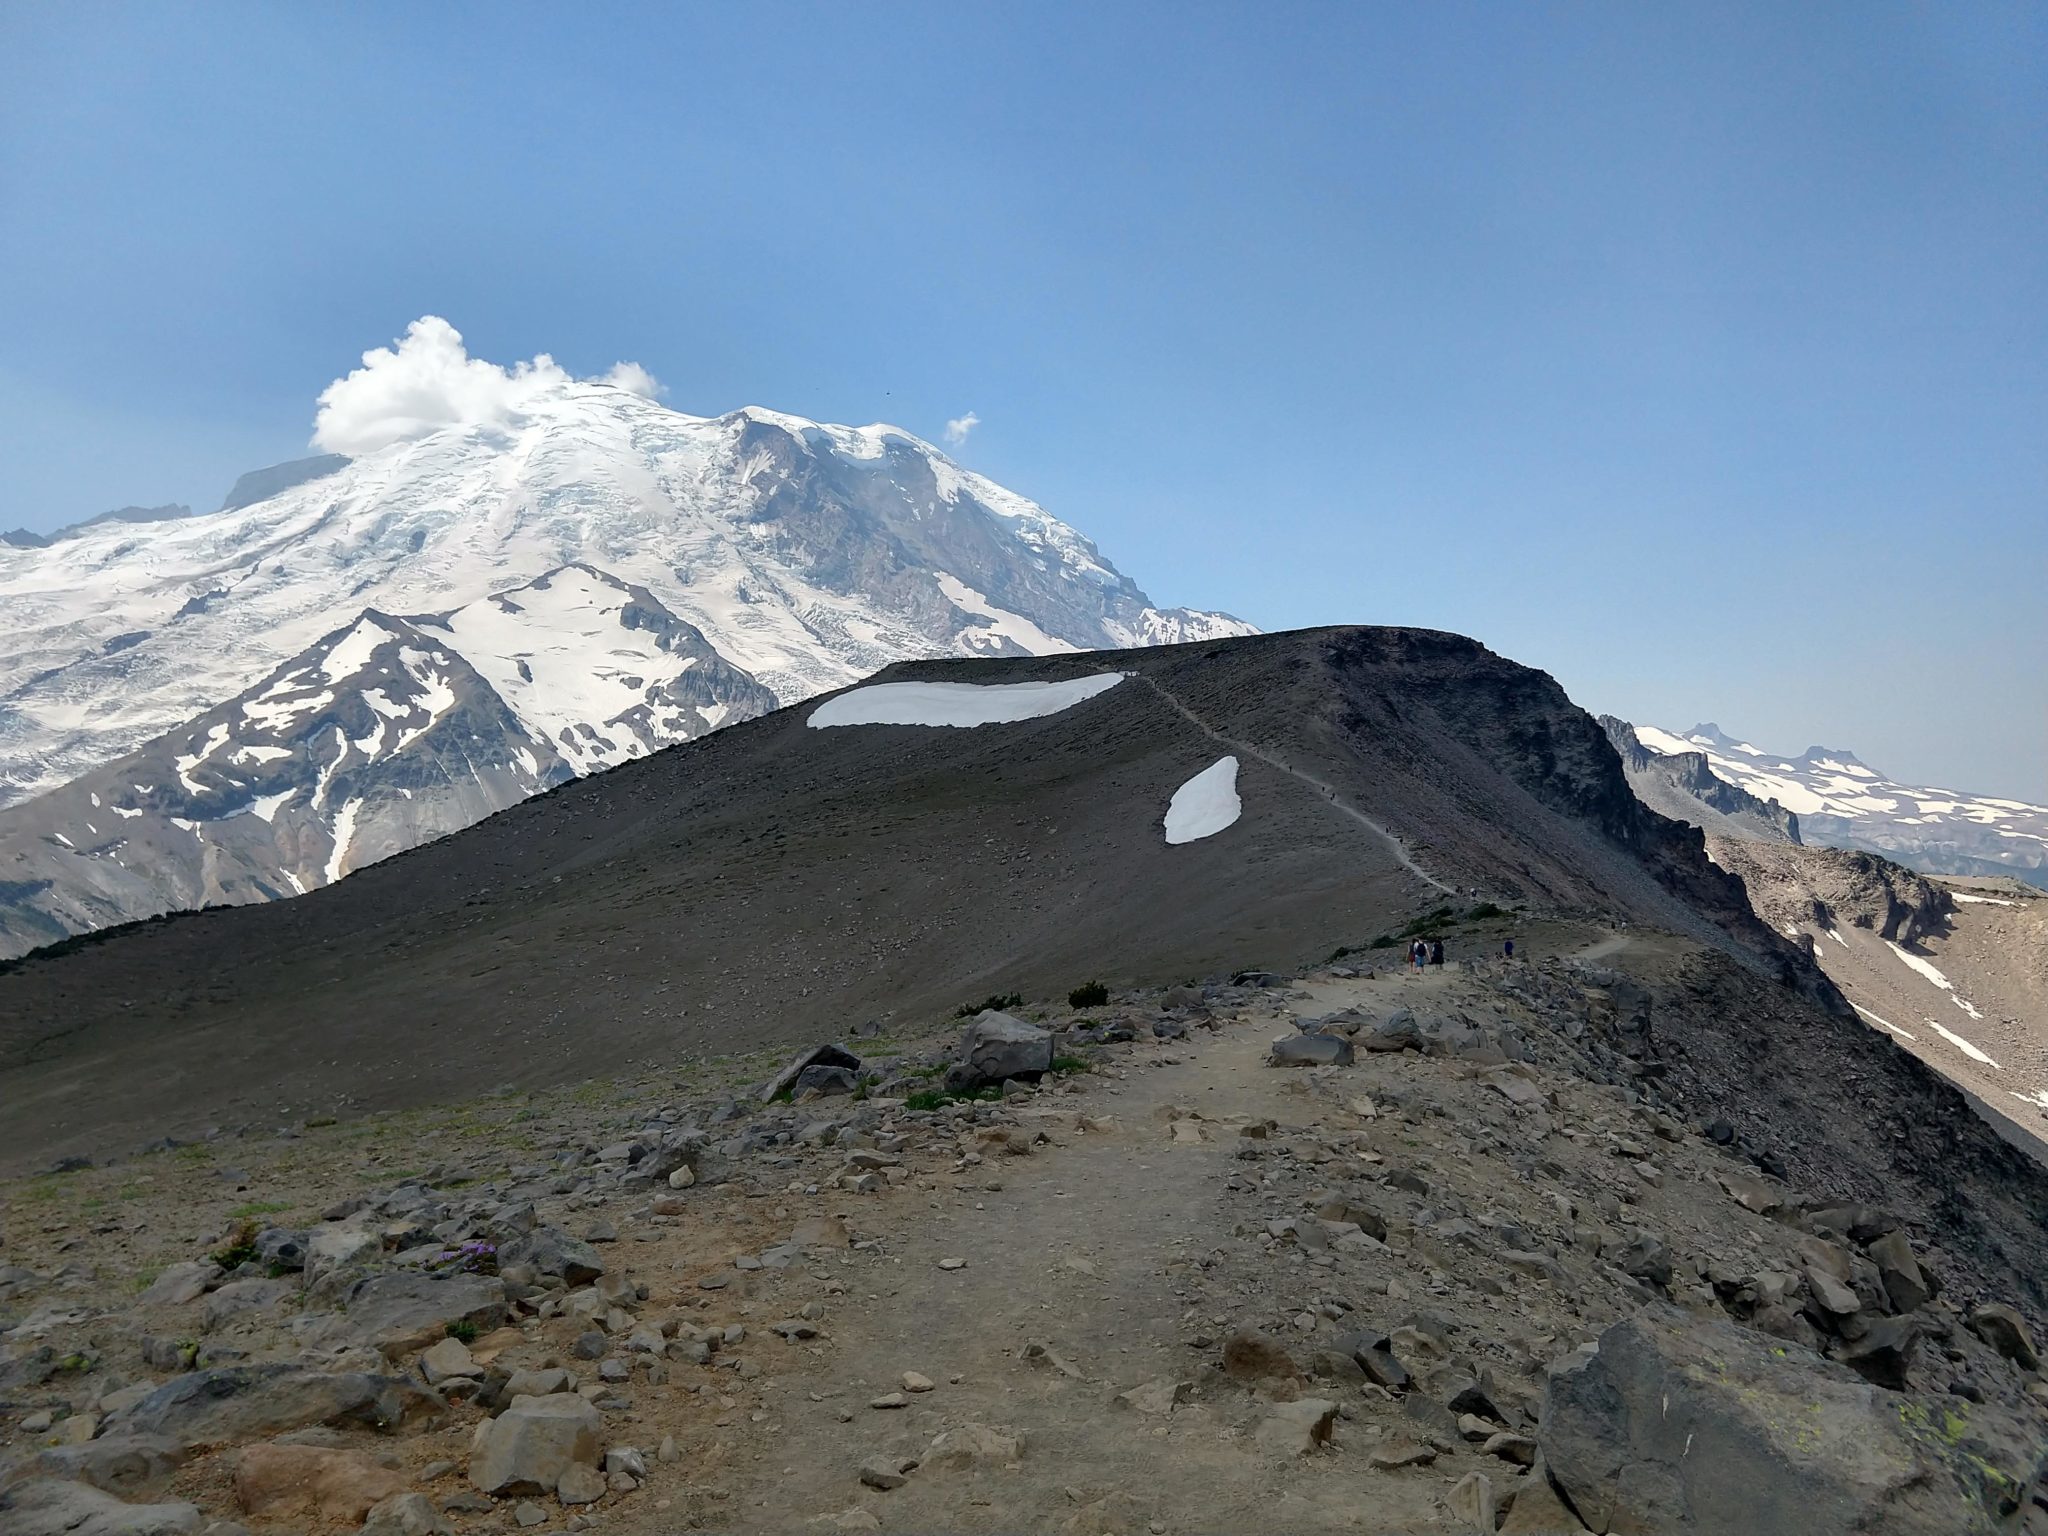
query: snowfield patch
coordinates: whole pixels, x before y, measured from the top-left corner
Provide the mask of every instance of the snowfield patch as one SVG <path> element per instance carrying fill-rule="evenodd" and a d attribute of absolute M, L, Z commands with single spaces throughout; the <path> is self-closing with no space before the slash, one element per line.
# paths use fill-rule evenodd
<path fill-rule="evenodd" d="M 1109 690 L 1130 675 L 1116 672 L 1051 683 L 983 684 L 905 682 L 862 686 L 829 700 L 813 711 L 805 723 L 811 728 L 862 725 L 898 725 L 969 728 L 992 724 L 1014 723 L 1057 714 Z"/>
<path fill-rule="evenodd" d="M 1938 968 L 1929 961 L 1906 950 L 1894 941 L 1886 940 L 1886 945 L 1899 959 L 1944 991 L 1954 991 L 1953 984 Z"/>
<path fill-rule="evenodd" d="M 1934 1019 L 1926 1019 L 1927 1023 L 1946 1041 L 1971 1059 L 1997 1070 L 2002 1070 L 2001 1065 L 1984 1051 L 1961 1035 L 1947 1028 Z"/>
<path fill-rule="evenodd" d="M 1172 846 L 1211 837 L 1238 821 L 1243 809 L 1236 785 L 1239 763 L 1235 756 L 1225 756 L 1184 783 L 1174 792 L 1164 817 L 1165 841 Z"/>

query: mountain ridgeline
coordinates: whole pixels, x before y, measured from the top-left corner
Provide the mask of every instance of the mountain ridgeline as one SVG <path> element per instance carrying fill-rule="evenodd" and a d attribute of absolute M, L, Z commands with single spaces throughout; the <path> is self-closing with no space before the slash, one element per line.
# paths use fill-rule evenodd
<path fill-rule="evenodd" d="M 1414 630 L 1338 629 L 1071 656 L 898 663 L 877 679 L 970 687 L 1099 678 L 1094 695 L 1048 716 L 976 727 L 811 724 L 814 706 L 782 709 L 557 788 L 306 897 L 131 926 L 15 962 L 0 978 L 0 1071 L 7 1077 L 15 1152 L 69 1129 L 404 1102 L 475 1091 L 478 1071 L 535 1083 L 582 1076 L 592 1059 L 800 1041 L 861 1019 L 948 1011 L 962 997 L 1061 990 L 1090 975 L 1162 982 L 1250 963 L 1283 967 L 1482 899 L 1684 933 L 1837 1008 L 1806 955 L 1753 918 L 1738 883 L 1703 858 L 1700 834 L 1641 806 L 1603 732 L 1549 680 L 1457 636 Z M 1161 821 L 1176 788 L 1228 755 L 1244 815 L 1216 836 L 1170 845 Z"/>
<path fill-rule="evenodd" d="M 915 656 L 1044 654 L 1245 634 L 1250 627 L 1226 616 L 1157 607 L 1075 530 L 895 428 L 829 426 L 761 410 L 692 418 L 620 389 L 588 383 L 538 399 L 511 429 L 452 428 L 351 460 L 331 454 L 244 475 L 216 513 L 118 514 L 0 554 L 0 888 L 0 956 L 76 932 L 196 905 L 259 901 L 310 889 L 579 775 L 697 737 Z"/>

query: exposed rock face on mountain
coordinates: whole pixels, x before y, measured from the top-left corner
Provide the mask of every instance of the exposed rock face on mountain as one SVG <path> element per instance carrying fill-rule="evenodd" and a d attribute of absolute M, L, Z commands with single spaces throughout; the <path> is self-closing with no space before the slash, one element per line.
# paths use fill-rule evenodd
<path fill-rule="evenodd" d="M 39 1041 L 58 1035 L 119 1069 L 94 1077 L 91 1114 L 139 1114 L 120 1078 L 154 1102 L 167 1075 L 186 1085 L 185 1112 L 200 1115 L 277 1072 L 276 1102 L 430 1092 L 465 1073 L 485 1043 L 521 1038 L 515 1071 L 535 1082 L 574 1070 L 590 1054 L 765 1030 L 780 1039 L 854 1012 L 914 1008 L 1110 968 L 1169 980 L 1226 959 L 1290 964 L 1471 894 L 1649 922 L 1740 952 L 1747 963 L 1825 989 L 1799 951 L 1753 919 L 1736 881 L 1704 860 L 1698 832 L 1653 815 L 1633 797 L 1602 731 L 1549 680 L 1461 638 L 1427 631 L 1348 629 L 1085 656 L 898 665 L 881 682 L 930 680 L 967 687 L 1097 679 L 1053 715 L 978 726 L 809 726 L 812 708 L 784 710 L 582 780 L 300 900 L 127 930 L 58 960 L 26 960 L 0 980 L 0 1061 L 50 1060 Z M 1227 753 L 1238 756 L 1242 817 L 1216 835 L 1174 846 L 1161 825 L 1176 788 Z M 384 1037 L 402 1018 L 409 1052 L 401 1067 Z M 242 1066 L 200 1069 L 217 1049 Z M 736 946 L 759 957 L 750 970 L 733 967 Z"/>
<path fill-rule="evenodd" d="M 40 549 L 110 525 L 146 524 L 190 517 L 193 509 L 183 504 L 166 504 L 153 507 L 130 506 L 112 510 L 61 528 L 47 534 L 38 534 L 26 529 L 18 528 L 0 535 L 0 545 L 23 549 Z"/>
<path fill-rule="evenodd" d="M 1703 752 L 1664 753 L 1644 747 L 1632 725 L 1613 716 L 1603 715 L 1599 720 L 1622 759 L 1631 786 L 1646 805 L 1664 815 L 1721 835 L 1801 842 L 1798 818 L 1775 801 L 1757 798 L 1716 775 Z"/>
<path fill-rule="evenodd" d="M 1974 881 L 1931 879 L 1868 852 L 1768 844 L 1715 837 L 1708 842 L 1714 860 L 1741 878 L 1756 912 L 1785 936 L 1804 945 L 1867 1021 L 1934 1065 L 2001 1116 L 2015 1117 L 2029 1138 L 2048 1138 L 2048 895 L 2016 880 Z"/>
<path fill-rule="evenodd" d="M 1682 735 L 1639 724 L 1632 728 L 1641 746 L 1661 755 L 1702 755 L 1716 777 L 1760 799 L 1773 800 L 1797 818 L 1803 842 L 1869 850 L 1923 872 L 1978 877 L 2011 876 L 2048 887 L 2048 806 L 1939 788 L 1901 784 L 1864 765 L 1849 751 L 1816 746 L 1797 757 L 1782 757 L 1730 737 L 1711 723 L 1698 725 Z M 1709 829 L 1740 835 L 1736 826 Z"/>
<path fill-rule="evenodd" d="M 266 500 L 302 484 L 336 473 L 351 461 L 344 455 L 324 454 L 247 472 L 239 477 L 224 498 L 220 511 L 230 511 Z"/>
<path fill-rule="evenodd" d="M 568 384 L 535 397 L 511 427 L 450 428 L 350 460 L 334 454 L 244 475 L 219 512 L 150 523 L 94 521 L 32 548 L 0 548 L 0 808 L 0 945 L 2 955 L 26 942 L 207 900 L 253 900 L 318 884 L 557 782 L 680 742 L 916 655 L 1036 654 L 1246 634 L 1250 627 L 1223 616 L 1157 608 L 1073 529 L 894 428 L 836 428 L 754 409 L 711 420 L 684 416 L 617 387 Z M 322 774 L 345 751 L 311 689 L 287 720 L 259 696 L 279 679 L 319 672 L 326 689 L 327 648 L 355 625 L 404 622 L 464 681 L 467 716 L 495 711 L 468 787 L 419 798 L 446 764 L 404 761 L 442 739 L 397 726 L 376 750 L 393 792 L 337 802 Z M 124 812 L 150 808 L 205 831 L 109 848 L 112 829 L 79 816 L 114 783 Z M 185 801 L 156 766 L 199 743 L 209 764 L 269 765 Z M 273 801 L 297 806 L 298 819 L 213 827 Z M 375 676 L 335 710 L 375 713 Z M 35 799 L 92 771 L 112 776 L 74 793 Z M 157 784 L 165 802 L 131 793 L 137 783 Z"/>

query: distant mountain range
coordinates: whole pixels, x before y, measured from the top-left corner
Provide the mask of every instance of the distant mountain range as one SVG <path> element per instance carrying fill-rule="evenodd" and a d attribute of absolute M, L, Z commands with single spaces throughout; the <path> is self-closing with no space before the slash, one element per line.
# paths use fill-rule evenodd
<path fill-rule="evenodd" d="M 135 508 L 0 549 L 0 955 L 93 927 L 193 905 L 266 899 L 309 889 L 562 782 L 850 682 L 906 657 L 1054 653 L 1247 635 L 1253 628 L 1226 615 L 1158 607 L 1076 530 L 897 428 L 832 426 L 756 408 L 700 419 L 604 383 L 565 383 L 526 402 L 510 424 L 447 428 L 352 459 L 331 454 L 244 475 L 218 512 Z"/>
<path fill-rule="evenodd" d="M 1795 757 L 1776 754 L 1730 736 L 1710 722 L 1680 733 L 1640 724 L 1631 726 L 1607 717 L 1611 738 L 1619 725 L 1648 756 L 1634 766 L 1632 780 L 1643 797 L 1666 814 L 1683 815 L 1682 800 L 1658 804 L 1653 797 L 1682 779 L 1698 787 L 1683 791 L 1712 813 L 1683 816 L 1711 831 L 1740 836 L 1769 836 L 1772 823 L 1791 841 L 1875 852 L 1921 872 L 1976 877 L 2011 876 L 2048 888 L 2048 806 L 1898 782 L 1867 766 L 1848 750 L 1815 746 Z M 1703 767 L 1714 781 L 1740 792 L 1740 802 L 1720 794 L 1699 776 Z"/>

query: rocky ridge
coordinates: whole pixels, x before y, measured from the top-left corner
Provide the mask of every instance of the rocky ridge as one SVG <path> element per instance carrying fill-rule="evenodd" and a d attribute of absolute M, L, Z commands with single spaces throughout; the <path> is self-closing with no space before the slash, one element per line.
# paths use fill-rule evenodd
<path fill-rule="evenodd" d="M 672 1070 L 382 1122 L 230 1135 L 113 1166 L 50 1174 L 8 1190 L 0 1374 L 9 1530 L 280 1531 L 956 1529 L 1163 1532 L 1240 1529 L 1261 1517 L 1306 1530 L 1499 1531 L 1991 1532 L 2048 1529 L 2048 1386 L 2039 1369 L 2041 1176 L 2008 1159 L 1911 1059 L 1691 944 L 1545 927 L 1522 935 L 1524 960 L 1377 971 L 1351 957 L 1298 979 L 1255 972 L 1073 1008 L 1009 1003 L 940 1038 L 885 1039 L 868 1025 L 776 1065 L 731 1061 L 689 1086 Z M 1808 1105 L 1721 1107 L 1748 1063 L 1715 1061 L 1704 1041 L 1760 1009 L 1801 1024 L 1847 1080 L 1799 1090 L 1893 1103 L 1918 1125 L 1875 1179 L 1861 1130 Z M 1325 1064 L 1287 1067 L 1296 1040 L 1330 1041 Z"/>

